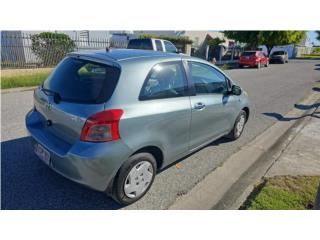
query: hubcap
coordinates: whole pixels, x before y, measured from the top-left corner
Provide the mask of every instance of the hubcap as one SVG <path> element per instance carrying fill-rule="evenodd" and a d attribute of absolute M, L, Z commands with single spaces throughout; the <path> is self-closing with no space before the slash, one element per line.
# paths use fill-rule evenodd
<path fill-rule="evenodd" d="M 154 171 L 153 173 L 153 168 L 150 162 L 146 161 L 142 161 L 138 163 L 130 170 L 130 171 L 126 178 L 124 186 L 124 192 L 127 197 L 132 198 L 136 198 L 142 195 L 147 189 L 151 183 L 153 177 Z"/>
<path fill-rule="evenodd" d="M 245 116 L 243 115 L 241 115 L 236 125 L 236 135 L 237 137 L 240 136 L 243 130 L 245 123 Z"/>

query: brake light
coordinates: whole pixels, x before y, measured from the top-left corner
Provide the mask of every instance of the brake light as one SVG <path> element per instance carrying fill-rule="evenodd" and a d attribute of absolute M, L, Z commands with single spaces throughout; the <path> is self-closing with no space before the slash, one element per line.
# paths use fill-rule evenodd
<path fill-rule="evenodd" d="M 120 119 L 124 111 L 120 109 L 113 109 L 104 111 L 103 111 L 93 115 L 87 119 L 83 128 L 80 139 L 81 141 L 100 142 L 112 141 L 120 139 L 119 129 L 119 125 Z"/>

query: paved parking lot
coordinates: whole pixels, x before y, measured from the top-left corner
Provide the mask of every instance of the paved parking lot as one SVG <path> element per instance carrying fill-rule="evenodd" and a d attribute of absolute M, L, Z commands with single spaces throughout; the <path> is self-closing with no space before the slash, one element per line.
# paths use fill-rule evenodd
<path fill-rule="evenodd" d="M 179 168 L 174 165 L 157 175 L 153 186 L 143 199 L 125 208 L 130 209 L 166 209 L 173 203 L 178 196 L 186 193 L 197 183 L 218 166 L 222 164 L 225 159 L 241 147 L 274 123 L 283 115 L 293 108 L 295 103 L 304 97 L 311 91 L 313 86 L 316 81 L 320 82 L 320 61 L 306 60 L 294 60 L 287 64 L 277 64 L 271 65 L 267 68 L 257 69 L 238 69 L 227 71 L 228 75 L 248 92 L 252 105 L 250 119 L 242 137 L 235 142 L 229 142 L 224 139 L 218 140 L 187 158 L 180 161 Z M 2 94 L 1 101 L 1 209 L 117 209 L 121 207 L 102 193 L 91 190 L 65 179 L 54 172 L 38 160 L 29 144 L 29 140 L 24 125 L 24 116 L 32 106 L 32 91 Z"/>

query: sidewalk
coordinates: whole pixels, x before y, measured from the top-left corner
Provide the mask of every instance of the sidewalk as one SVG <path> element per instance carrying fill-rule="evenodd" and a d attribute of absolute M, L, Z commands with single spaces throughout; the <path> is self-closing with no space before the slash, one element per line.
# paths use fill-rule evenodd
<path fill-rule="evenodd" d="M 295 137 L 289 145 L 283 152 L 279 158 L 273 165 L 267 173 L 265 177 L 271 177 L 279 175 L 286 175 L 297 176 L 301 175 L 308 176 L 313 176 L 320 175 L 320 109 L 318 108 L 316 112 L 314 112 L 305 127 L 301 129 L 297 136 Z"/>

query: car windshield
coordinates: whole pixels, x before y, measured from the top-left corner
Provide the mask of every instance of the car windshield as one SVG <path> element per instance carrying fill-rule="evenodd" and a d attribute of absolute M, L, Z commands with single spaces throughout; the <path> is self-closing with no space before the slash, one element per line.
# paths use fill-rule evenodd
<path fill-rule="evenodd" d="M 106 102 L 111 96 L 115 88 L 119 78 L 120 72 L 118 68 L 94 62 L 82 59 L 70 57 L 66 57 L 62 62 L 60 62 L 54 71 L 43 84 L 43 88 L 47 91 L 53 92 L 59 95 L 62 101 L 95 104 Z"/>
<path fill-rule="evenodd" d="M 273 52 L 272 55 L 285 55 L 285 52 L 283 51 L 275 51 L 277 52 Z"/>
<path fill-rule="evenodd" d="M 256 52 L 244 52 L 243 51 L 242 56 L 255 56 L 256 54 Z"/>
<path fill-rule="evenodd" d="M 151 39 L 133 39 L 129 41 L 127 48 L 130 49 L 136 49 L 149 50 L 153 50 Z"/>

